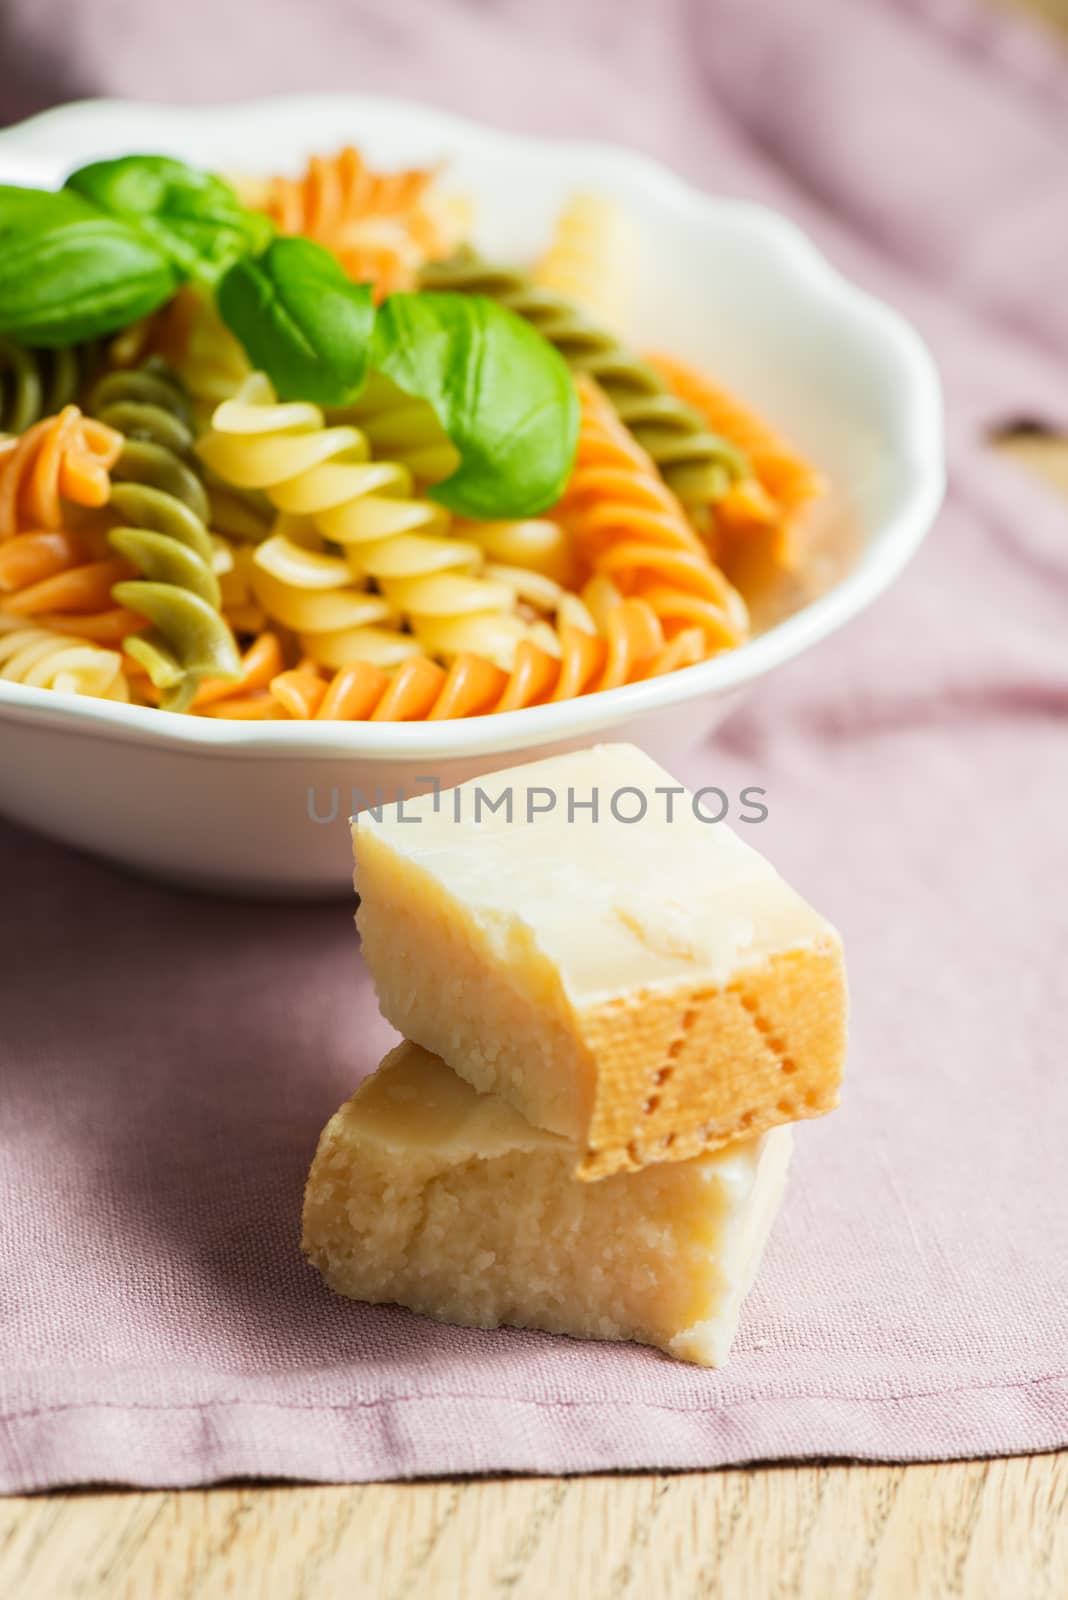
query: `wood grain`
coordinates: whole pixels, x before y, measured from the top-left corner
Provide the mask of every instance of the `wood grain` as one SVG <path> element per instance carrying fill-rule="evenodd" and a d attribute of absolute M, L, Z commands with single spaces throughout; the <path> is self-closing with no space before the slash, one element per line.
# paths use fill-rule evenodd
<path fill-rule="evenodd" d="M 81 1494 L 0 1501 L 0 1594 L 7 1600 L 148 1600 L 266 1600 L 278 1597 L 408 1600 L 412 1596 L 453 1596 L 487 1600 L 567 1600 L 670 1600 L 720 1595 L 739 1600 L 1063 1600 L 1068 1593 L 1068 1453 L 989 1462 L 882 1467 L 832 1465 L 743 1469 L 704 1474 L 428 1483 L 340 1488 L 244 1487 L 174 1493 Z"/>

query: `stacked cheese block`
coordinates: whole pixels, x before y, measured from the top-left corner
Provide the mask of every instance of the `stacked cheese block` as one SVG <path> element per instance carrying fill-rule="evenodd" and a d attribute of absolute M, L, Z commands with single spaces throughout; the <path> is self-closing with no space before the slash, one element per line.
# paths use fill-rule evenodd
<path fill-rule="evenodd" d="M 406 1037 L 326 1126 L 304 1198 L 304 1249 L 334 1290 L 368 1302 L 394 1301 L 450 1322 L 489 1327 L 507 1323 L 587 1337 L 640 1340 L 706 1366 L 724 1362 L 783 1190 L 793 1121 L 827 1112 L 837 1103 L 845 1046 L 846 987 L 839 935 L 722 823 L 713 825 L 671 776 L 632 746 L 617 745 L 556 757 L 360 817 L 354 825 L 358 926 L 383 1013 Z"/>

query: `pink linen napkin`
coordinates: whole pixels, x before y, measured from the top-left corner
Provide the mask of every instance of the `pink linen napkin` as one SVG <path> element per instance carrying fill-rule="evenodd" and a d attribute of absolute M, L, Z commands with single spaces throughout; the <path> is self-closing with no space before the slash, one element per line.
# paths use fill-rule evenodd
<path fill-rule="evenodd" d="M 1068 997 L 1068 515 L 1060 502 L 989 451 L 985 431 L 1009 417 L 1068 422 L 1068 68 L 1039 36 L 962 0 L 846 0 L 553 4 L 231 3 L 192 0 L 180 9 L 110 0 L 9 0 L 0 19 L 0 55 L 27 65 L 7 114 L 87 91 L 211 100 L 283 88 L 348 87 L 412 94 L 513 126 L 604 135 L 649 148 L 709 187 L 770 200 L 804 223 L 841 265 L 903 307 L 932 342 L 948 387 L 952 476 L 949 505 L 921 556 L 893 592 L 860 622 L 755 691 L 729 723 L 677 768 L 686 781 L 766 788 L 771 817 L 749 835 L 845 932 L 856 1004 L 850 1074 L 842 1111 L 799 1130 L 789 1194 L 727 1370 L 707 1373 L 639 1348 L 444 1328 L 397 1309 L 355 1306 L 329 1295 L 298 1254 L 300 1191 L 320 1127 L 391 1041 L 361 967 L 349 907 L 293 908 L 214 902 L 146 884 L 0 824 L 0 1490 L 89 1481 L 179 1486 L 244 1475 L 351 1481 L 428 1473 L 695 1467 L 781 1456 L 909 1460 L 1051 1449 L 1068 1443 L 1068 1088 L 1062 1032 Z"/>

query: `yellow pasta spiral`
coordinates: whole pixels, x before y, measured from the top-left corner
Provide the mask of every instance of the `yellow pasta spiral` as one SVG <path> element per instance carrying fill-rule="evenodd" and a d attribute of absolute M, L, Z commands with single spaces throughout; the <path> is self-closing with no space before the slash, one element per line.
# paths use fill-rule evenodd
<path fill-rule="evenodd" d="M 456 524 L 458 534 L 477 543 L 489 561 L 540 573 L 566 587 L 574 587 L 575 565 L 571 539 L 560 523 L 550 517 L 502 521 L 465 522 Z"/>
<path fill-rule="evenodd" d="M 154 343 L 178 374 L 190 398 L 197 423 L 206 423 L 215 407 L 236 392 L 251 373 L 251 366 L 239 342 L 224 324 L 213 303 L 189 286 L 184 286 L 161 314 L 154 335 Z"/>
<path fill-rule="evenodd" d="M 118 652 L 104 649 L 90 641 L 35 626 L 26 626 L 24 618 L 0 615 L 0 679 L 62 692 L 125 701 L 130 698 L 121 656 Z"/>
<path fill-rule="evenodd" d="M 512 609 L 513 595 L 507 585 L 480 575 L 485 559 L 478 545 L 452 536 L 447 511 L 414 494 L 412 472 L 399 462 L 373 460 L 366 434 L 352 423 L 329 425 L 321 410 L 310 403 L 279 403 L 265 375 L 254 374 L 235 398 L 217 408 L 210 431 L 197 443 L 200 457 L 223 481 L 242 489 L 261 489 L 281 514 L 274 533 L 255 550 L 252 587 L 266 615 L 297 633 L 308 658 L 334 668 L 358 658 L 393 663 L 424 648 L 448 654 L 452 624 Z"/>
<path fill-rule="evenodd" d="M 354 405 L 326 412 L 330 424 L 350 424 L 362 430 L 374 458 L 391 460 L 408 468 L 414 479 L 425 484 L 439 482 L 453 473 L 459 464 L 459 455 L 442 429 L 431 407 L 425 400 L 408 395 L 383 374 L 371 373 Z"/>
<path fill-rule="evenodd" d="M 623 210 L 605 196 L 583 191 L 573 194 L 558 217 L 551 242 L 532 273 L 534 283 L 563 297 L 611 328 L 619 328 L 624 321 L 632 285 L 636 251 L 632 225 Z"/>

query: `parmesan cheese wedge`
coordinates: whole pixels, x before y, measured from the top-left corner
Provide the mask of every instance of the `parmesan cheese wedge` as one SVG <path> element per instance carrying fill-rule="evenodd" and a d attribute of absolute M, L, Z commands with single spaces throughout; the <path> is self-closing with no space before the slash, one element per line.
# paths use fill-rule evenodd
<path fill-rule="evenodd" d="M 785 1127 L 687 1162 L 666 1164 L 588 1184 L 574 1180 L 575 1150 L 557 1135 L 529 1126 L 501 1096 L 479 1094 L 435 1057 L 405 1040 L 330 1121 L 320 1140 L 305 1192 L 303 1249 L 332 1289 L 356 1300 L 399 1304 L 450 1323 L 489 1328 L 503 1323 L 589 1338 L 640 1341 L 702 1366 L 724 1364 L 784 1188 L 792 1134 Z"/>
<path fill-rule="evenodd" d="M 532 1125 L 559 1134 L 576 1148 L 577 1176 L 588 1180 L 696 1156 L 775 1126 L 824 1113 L 836 1106 L 845 1055 L 847 994 L 841 942 L 835 930 L 786 885 L 767 861 L 723 824 L 700 819 L 711 812 L 641 751 L 623 743 L 555 757 L 358 816 L 353 824 L 359 932 L 383 1013 L 401 1033 L 438 1055 L 479 1091 L 501 1094 Z"/>

